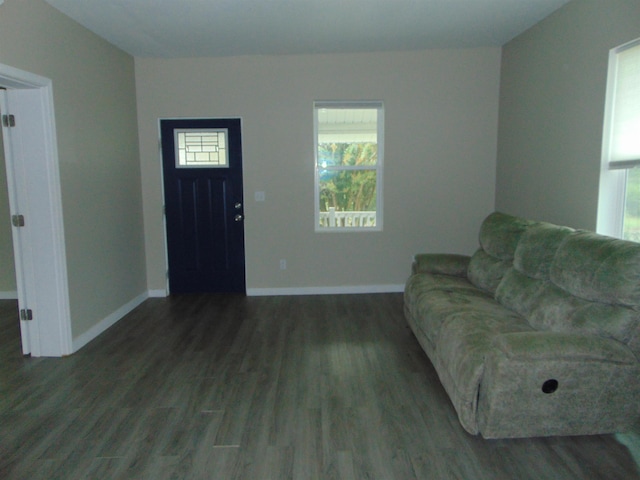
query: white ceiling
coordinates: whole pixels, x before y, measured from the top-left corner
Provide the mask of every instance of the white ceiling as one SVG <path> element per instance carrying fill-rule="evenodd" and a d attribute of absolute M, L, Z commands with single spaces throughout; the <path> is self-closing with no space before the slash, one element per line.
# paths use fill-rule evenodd
<path fill-rule="evenodd" d="M 144 57 L 205 57 L 257 54 L 282 54 L 396 51 L 452 47 L 501 46 L 569 1 L 565 0 L 176 0 L 45 0 L 51 5 L 113 44 L 135 56 Z"/>

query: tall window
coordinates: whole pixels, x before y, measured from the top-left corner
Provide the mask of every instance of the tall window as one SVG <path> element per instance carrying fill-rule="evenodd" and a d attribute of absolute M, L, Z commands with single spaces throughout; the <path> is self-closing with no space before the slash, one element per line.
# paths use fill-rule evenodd
<path fill-rule="evenodd" d="M 314 102 L 315 158 L 315 219 L 316 231 L 363 231 L 382 230 L 382 186 L 384 109 L 382 102 L 324 102 Z"/>
<path fill-rule="evenodd" d="M 613 49 L 610 53 L 604 130 L 603 135 L 603 169 L 601 181 L 600 201 L 598 215 L 598 231 L 630 240 L 640 241 L 640 39 Z"/>

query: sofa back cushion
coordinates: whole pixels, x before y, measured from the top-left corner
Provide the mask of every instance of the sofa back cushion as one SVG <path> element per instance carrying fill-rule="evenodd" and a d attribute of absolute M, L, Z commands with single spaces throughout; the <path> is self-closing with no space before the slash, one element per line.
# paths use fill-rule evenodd
<path fill-rule="evenodd" d="M 523 235 L 517 249 L 512 268 L 504 276 L 496 291 L 496 298 L 502 304 L 526 318 L 532 327 L 538 330 L 548 330 L 565 333 L 591 334 L 614 339 L 628 345 L 640 357 L 640 311 L 638 307 L 640 299 L 640 245 L 618 240 L 588 232 L 572 231 L 550 225 L 539 225 L 533 227 Z"/>
<path fill-rule="evenodd" d="M 483 290 L 493 294 L 505 273 L 511 268 L 516 249 L 521 236 L 534 222 L 499 212 L 494 212 L 485 219 L 481 226 L 479 236 L 480 248 L 475 252 L 470 261 L 467 272 L 467 277 L 472 284 Z"/>
<path fill-rule="evenodd" d="M 489 255 L 498 259 L 512 261 L 519 241 L 522 234 L 535 222 L 499 212 L 494 212 L 487 217 L 483 222 L 480 229 L 479 240 L 481 248 Z"/>
<path fill-rule="evenodd" d="M 557 250 L 562 242 L 574 229 L 541 222 L 528 228 L 522 235 L 516 249 L 514 256 L 513 264 L 516 269 L 530 277 L 541 280 L 548 280 L 550 275 L 551 266 Z"/>
<path fill-rule="evenodd" d="M 494 294 L 498 285 L 507 271 L 512 267 L 512 260 L 503 260 L 493 257 L 488 254 L 480 247 L 473 255 L 470 260 L 467 270 L 467 277 L 472 284 L 478 288 L 489 293 Z"/>
<path fill-rule="evenodd" d="M 562 333 L 590 334 L 617 340 L 629 346 L 640 359 L 640 312 L 630 307 L 589 301 L 572 295 L 549 281 L 533 279 L 513 268 L 505 276 L 496 291 L 496 299 L 504 306 L 523 316 L 534 329 L 543 331 L 547 330 Z"/>
<path fill-rule="evenodd" d="M 551 267 L 551 281 L 559 287 L 575 296 L 588 300 L 632 307 L 640 307 L 640 244 L 608 237 L 585 231 L 578 231 L 567 237 L 560 246 Z"/>

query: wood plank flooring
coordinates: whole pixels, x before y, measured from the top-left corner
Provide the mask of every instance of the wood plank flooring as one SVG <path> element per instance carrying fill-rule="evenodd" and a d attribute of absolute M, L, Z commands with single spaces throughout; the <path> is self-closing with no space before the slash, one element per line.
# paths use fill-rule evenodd
<path fill-rule="evenodd" d="M 403 319 L 401 294 L 259 297 L 197 295 L 148 300 L 103 335 L 72 356 L 60 359 L 23 358 L 14 301 L 0 301 L 0 479 L 402 479 L 640 479 L 640 473 L 628 448 L 611 435 L 487 441 L 464 432 L 430 362 L 423 353 Z M 628 435 L 624 443 L 638 449 L 638 436 Z"/>

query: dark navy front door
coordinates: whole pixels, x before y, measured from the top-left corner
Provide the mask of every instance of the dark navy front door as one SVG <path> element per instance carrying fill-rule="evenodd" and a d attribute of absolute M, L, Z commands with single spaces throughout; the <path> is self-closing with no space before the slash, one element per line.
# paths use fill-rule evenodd
<path fill-rule="evenodd" d="M 169 288 L 171 293 L 245 292 L 244 215 L 243 211 L 241 121 L 237 119 L 168 119 L 160 121 L 163 165 L 166 226 L 169 272 Z"/>

